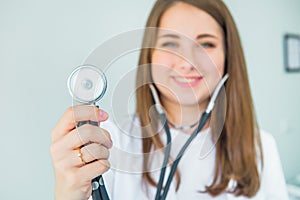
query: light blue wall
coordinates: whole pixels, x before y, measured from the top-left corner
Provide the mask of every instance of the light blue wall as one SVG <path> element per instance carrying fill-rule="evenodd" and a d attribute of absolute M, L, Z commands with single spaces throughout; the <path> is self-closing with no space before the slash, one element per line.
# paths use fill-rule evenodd
<path fill-rule="evenodd" d="M 44 1 L 30 0 L 26 1 L 8 0 L 1 0 L 0 5 L 0 98 L 1 142 L 0 147 L 1 157 L 0 174 L 1 172 L 0 199 L 53 199 L 54 179 L 49 150 L 51 130 L 63 112 L 72 102 L 67 91 L 66 80 L 72 69 L 82 63 L 92 50 L 113 35 L 136 28 L 143 27 L 151 6 L 154 0 L 109 1 L 94 0 L 86 1 Z M 300 138 L 300 73 L 294 74 L 287 74 L 283 69 L 283 58 L 282 37 L 285 32 L 300 33 L 299 23 L 300 19 L 300 1 L 296 0 L 256 0 L 248 1 L 226 0 L 238 24 L 246 54 L 252 90 L 259 123 L 261 127 L 272 133 L 277 141 L 286 177 L 290 178 L 300 170 L 299 144 Z M 103 107 L 110 109 L 106 102 Z M 21 186 L 16 192 L 15 185 Z"/>
<path fill-rule="evenodd" d="M 288 73 L 284 71 L 283 42 L 283 34 L 290 33 L 300 34 L 300 0 L 293 0 L 283 1 L 281 0 L 247 1 L 225 0 L 235 19 L 239 29 L 243 44 L 246 56 L 251 86 L 258 120 L 260 127 L 272 133 L 276 139 L 284 170 L 287 179 L 292 178 L 296 173 L 300 173 L 300 73 Z"/>
<path fill-rule="evenodd" d="M 132 0 L 128 1 L 112 0 L 108 1 L 96 0 L 84 1 L 80 0 L 48 1 L 30 0 L 26 1 L 16 0 L 0 0 L 0 7 L 0 119 L 2 128 L 0 132 L 1 136 L 0 145 L 0 175 L 1 179 L 0 188 L 0 199 L 25 199 L 36 200 L 40 199 L 49 200 L 54 199 L 53 193 L 54 189 L 54 179 L 49 149 L 51 139 L 50 134 L 52 129 L 66 108 L 72 104 L 71 98 L 68 93 L 66 81 L 70 73 L 76 66 L 80 65 L 94 48 L 112 36 L 128 30 L 143 27 L 153 1 L 143 0 Z"/>

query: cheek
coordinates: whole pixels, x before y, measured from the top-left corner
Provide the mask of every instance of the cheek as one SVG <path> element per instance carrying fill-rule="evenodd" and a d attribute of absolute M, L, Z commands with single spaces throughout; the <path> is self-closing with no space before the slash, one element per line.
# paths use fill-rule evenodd
<path fill-rule="evenodd" d="M 216 63 L 215 63 L 218 71 L 222 77 L 224 73 L 225 63 L 225 56 L 223 52 L 220 53 L 222 54 L 218 56 L 216 60 Z"/>
<path fill-rule="evenodd" d="M 158 50 L 154 50 L 152 56 L 152 63 L 157 64 L 168 67 L 172 67 L 172 60 L 174 60 L 174 56 L 170 53 Z"/>
<path fill-rule="evenodd" d="M 223 45 L 218 52 L 218 54 L 216 56 L 215 62 L 218 70 L 221 76 L 225 75 L 224 74 L 225 64 L 225 50 Z"/>
<path fill-rule="evenodd" d="M 223 76 L 224 72 L 225 60 L 225 56 L 223 52 L 224 51 L 219 51 L 209 54 L 209 56 L 210 60 L 207 68 L 206 69 L 209 74 L 217 76 L 216 77 L 216 78 L 219 77 L 219 78 Z"/>
<path fill-rule="evenodd" d="M 211 95 L 215 89 L 215 88 L 221 79 L 224 73 L 225 56 L 223 52 L 224 51 L 216 51 L 208 53 L 209 59 L 210 60 L 206 60 L 207 62 L 203 65 L 204 67 L 202 68 L 204 75 L 205 86 L 209 93 Z"/>
<path fill-rule="evenodd" d="M 152 79 L 154 83 L 158 83 L 163 84 L 167 81 L 167 75 L 169 72 L 169 68 L 165 67 L 164 67 L 159 64 L 152 63 L 151 65 L 151 69 Z"/>
<path fill-rule="evenodd" d="M 170 53 L 159 51 L 154 51 L 152 55 L 152 61 L 151 68 L 152 80 L 155 84 L 160 94 L 166 97 L 169 97 L 174 96 L 174 91 L 173 93 L 170 89 L 170 80 L 169 76 L 172 72 L 174 63 L 174 55 L 173 57 Z"/>
<path fill-rule="evenodd" d="M 154 82 L 160 82 L 167 77 L 167 73 L 169 73 L 173 66 L 173 62 L 174 58 L 168 53 L 160 51 L 154 51 L 152 55 L 152 61 L 151 68 L 152 78 Z"/>

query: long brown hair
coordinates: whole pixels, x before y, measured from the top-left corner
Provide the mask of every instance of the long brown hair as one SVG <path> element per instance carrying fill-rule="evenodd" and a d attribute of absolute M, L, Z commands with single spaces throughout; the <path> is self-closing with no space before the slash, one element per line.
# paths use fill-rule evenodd
<path fill-rule="evenodd" d="M 146 27 L 159 27 L 161 17 L 165 11 L 177 2 L 183 2 L 194 6 L 210 14 L 218 23 L 223 30 L 224 36 L 226 57 L 225 66 L 225 73 L 231 74 L 225 86 L 226 90 L 226 110 L 225 123 L 219 139 L 216 145 L 216 157 L 214 177 L 212 184 L 206 187 L 206 191 L 214 197 L 226 191 L 227 185 L 231 178 L 237 181 L 237 185 L 233 192 L 237 196 L 241 195 L 251 197 L 257 193 L 260 187 L 260 182 L 258 160 L 259 158 L 263 164 L 263 158 L 260 137 L 258 131 L 250 89 L 243 50 L 236 25 L 230 13 L 222 0 L 157 0 L 147 21 Z M 149 68 L 141 67 L 138 68 L 137 77 L 137 83 L 140 87 L 137 89 L 136 98 L 137 114 L 140 120 L 142 127 L 149 127 L 141 129 L 144 136 L 143 140 L 144 166 L 143 178 L 149 183 L 154 186 L 157 184 L 150 175 L 146 168 L 149 166 L 149 153 L 152 148 L 162 148 L 164 146 L 156 132 L 158 123 L 151 123 L 151 119 L 149 115 L 149 110 L 154 104 L 153 99 L 148 84 L 151 80 L 151 48 L 142 48 L 139 60 L 139 65 L 149 65 Z M 150 46 L 154 44 L 155 40 L 155 34 L 145 32 L 143 46 Z M 178 172 L 176 176 L 177 182 L 177 190 L 180 183 L 180 177 Z"/>

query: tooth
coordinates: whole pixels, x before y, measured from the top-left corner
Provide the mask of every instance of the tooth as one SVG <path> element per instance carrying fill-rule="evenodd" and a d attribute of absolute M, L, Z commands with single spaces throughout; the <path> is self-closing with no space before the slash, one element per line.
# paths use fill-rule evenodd
<path fill-rule="evenodd" d="M 197 79 L 193 78 L 176 78 L 176 80 L 180 82 L 187 83 L 193 82 Z"/>

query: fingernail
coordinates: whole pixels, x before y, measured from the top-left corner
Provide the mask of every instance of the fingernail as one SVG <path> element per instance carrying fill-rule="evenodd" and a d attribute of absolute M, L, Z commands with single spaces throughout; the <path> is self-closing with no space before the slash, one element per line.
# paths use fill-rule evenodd
<path fill-rule="evenodd" d="M 101 110 L 99 110 L 99 115 L 100 119 L 104 119 L 108 117 L 108 115 L 105 111 Z"/>
<path fill-rule="evenodd" d="M 113 144 L 112 140 L 108 140 L 106 143 L 108 148 L 112 148 Z"/>

